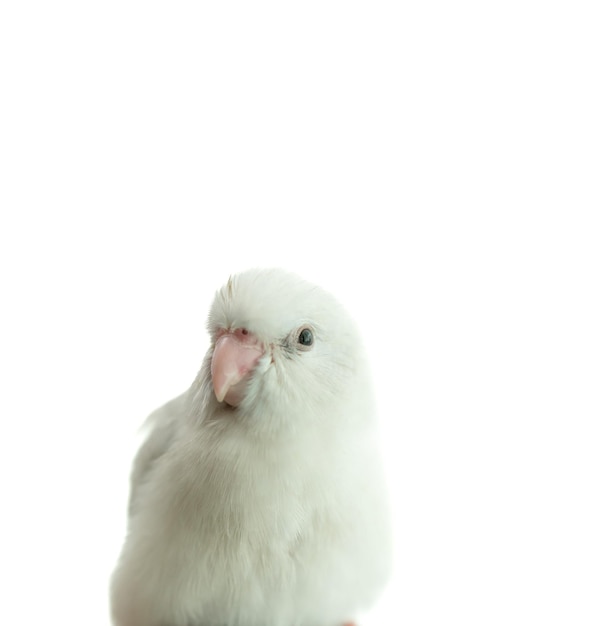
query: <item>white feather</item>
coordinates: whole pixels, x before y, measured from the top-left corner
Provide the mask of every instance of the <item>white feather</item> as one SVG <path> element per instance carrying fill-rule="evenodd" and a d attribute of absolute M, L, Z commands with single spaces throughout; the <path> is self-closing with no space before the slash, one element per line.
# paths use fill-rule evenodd
<path fill-rule="evenodd" d="M 330 294 L 282 270 L 253 270 L 234 277 L 216 295 L 207 324 L 214 342 L 218 328 L 247 327 L 270 348 L 252 373 L 243 402 L 234 409 L 215 400 L 210 371 L 213 342 L 190 390 L 149 416 L 149 436 L 138 453 L 133 470 L 128 534 L 111 585 L 112 615 L 116 626 L 338 626 L 375 600 L 387 578 L 391 551 L 384 483 L 375 440 L 375 412 L 365 359 L 358 334 L 348 315 Z M 314 329 L 315 343 L 309 351 L 296 351 L 292 344 L 293 333 L 306 323 Z"/>

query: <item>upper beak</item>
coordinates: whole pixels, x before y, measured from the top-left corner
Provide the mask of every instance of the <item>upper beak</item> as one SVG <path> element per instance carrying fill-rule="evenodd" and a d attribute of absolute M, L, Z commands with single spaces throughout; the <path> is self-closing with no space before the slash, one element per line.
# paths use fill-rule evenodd
<path fill-rule="evenodd" d="M 218 402 L 224 401 L 232 406 L 238 406 L 243 397 L 248 376 L 264 353 L 264 348 L 255 335 L 243 329 L 223 332 L 216 341 L 211 362 L 211 370 L 213 389 Z"/>

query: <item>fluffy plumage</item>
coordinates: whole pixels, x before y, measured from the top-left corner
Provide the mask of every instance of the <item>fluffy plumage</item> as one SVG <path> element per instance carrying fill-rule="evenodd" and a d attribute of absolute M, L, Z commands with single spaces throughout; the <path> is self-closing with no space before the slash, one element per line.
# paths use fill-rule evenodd
<path fill-rule="evenodd" d="M 112 615 L 116 626 L 340 626 L 376 598 L 388 575 L 390 547 L 385 491 L 375 439 L 375 417 L 367 367 L 359 336 L 349 316 L 333 297 L 321 289 L 281 270 L 252 270 L 231 278 L 215 297 L 207 322 L 211 343 L 199 373 L 189 390 L 152 414 L 148 419 L 149 435 L 137 455 L 132 474 L 128 534 L 111 583 Z M 225 379 L 216 392 L 227 400 L 218 403 L 213 381 L 217 375 Z M 231 361 L 238 365 L 233 375 L 226 369 Z"/>

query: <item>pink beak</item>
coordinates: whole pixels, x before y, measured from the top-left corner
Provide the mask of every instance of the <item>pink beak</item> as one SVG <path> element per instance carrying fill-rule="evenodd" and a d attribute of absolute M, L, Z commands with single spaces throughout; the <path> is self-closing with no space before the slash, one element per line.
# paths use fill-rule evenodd
<path fill-rule="evenodd" d="M 238 406 L 244 395 L 248 376 L 264 353 L 263 346 L 253 334 L 244 329 L 238 329 L 233 331 L 224 331 L 217 339 L 212 357 L 211 366 L 212 381 L 214 392 L 218 402 L 225 402 L 232 406 Z"/>

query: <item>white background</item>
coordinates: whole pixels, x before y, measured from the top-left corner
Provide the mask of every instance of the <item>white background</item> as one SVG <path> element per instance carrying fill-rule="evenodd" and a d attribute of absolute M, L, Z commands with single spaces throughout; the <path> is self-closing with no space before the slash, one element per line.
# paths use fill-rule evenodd
<path fill-rule="evenodd" d="M 140 423 L 152 409 L 187 388 L 206 350 L 205 317 L 213 293 L 229 274 L 256 265 L 285 267 L 327 287 L 348 305 L 362 328 L 375 373 L 394 508 L 396 555 L 394 578 L 383 600 L 360 625 L 594 624 L 596 620 L 595 303 L 596 49 L 596 25 L 585 2 L 203 2 L 7 2 L 0 7 L 1 409 L 1 622 L 9 624 L 108 625 L 107 584 L 124 535 L 128 472 Z"/>

